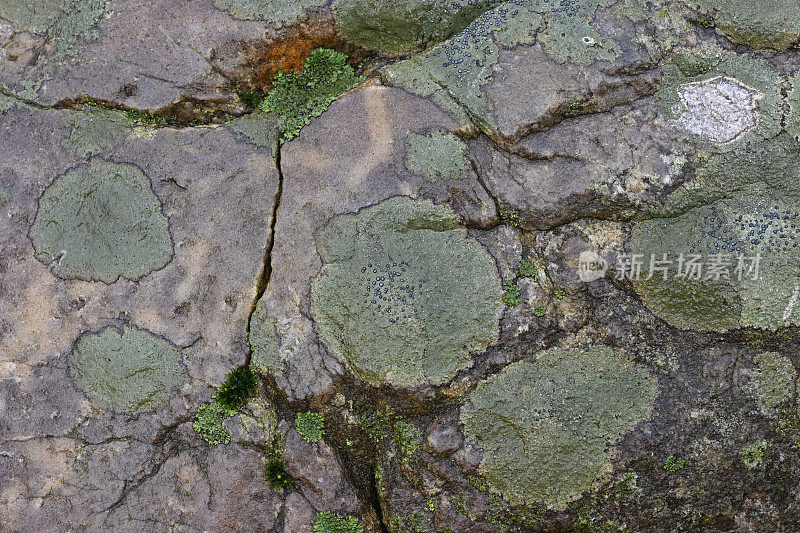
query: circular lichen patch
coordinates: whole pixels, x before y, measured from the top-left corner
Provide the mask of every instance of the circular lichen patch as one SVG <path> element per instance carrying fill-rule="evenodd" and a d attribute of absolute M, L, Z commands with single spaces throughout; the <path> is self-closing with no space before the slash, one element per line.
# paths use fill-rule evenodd
<path fill-rule="evenodd" d="M 716 28 L 736 42 L 758 49 L 768 49 L 784 50 L 800 39 L 800 0 L 684 0 L 687 5 L 696 9 L 705 16 L 711 18 Z"/>
<path fill-rule="evenodd" d="M 44 263 L 52 265 L 53 273 L 62 278 L 112 283 L 120 277 L 136 280 L 155 270 L 162 268 L 171 260 L 173 250 L 167 220 L 161 211 L 161 204 L 151 188 L 150 181 L 136 167 L 94 160 L 57 179 L 46 189 L 40 201 L 37 215 L 30 232 L 37 258 Z"/>
<path fill-rule="evenodd" d="M 431 132 L 426 134 L 411 133 L 407 140 L 406 166 L 410 171 L 424 176 L 431 181 L 436 181 L 440 179 L 460 179 L 466 177 L 469 170 L 469 162 L 466 156 L 467 147 L 458 137 L 448 132 Z"/>
<path fill-rule="evenodd" d="M 151 411 L 166 403 L 173 393 L 173 389 L 186 381 L 186 374 L 181 362 L 181 354 L 179 348 L 147 331 L 125 326 L 121 332 L 109 326 L 97 333 L 85 333 L 77 341 L 70 359 L 71 372 L 76 382 L 87 394 L 95 406 L 120 412 L 137 413 Z"/>
<path fill-rule="evenodd" d="M 645 369 L 615 354 L 608 348 L 585 349 L 552 349 L 540 354 L 534 362 L 518 362 L 480 384 L 470 395 L 460 414 L 468 437 L 479 444 L 485 452 L 482 468 L 491 489 L 513 503 L 539 502 L 558 508 L 578 498 L 611 470 L 611 446 L 640 421 L 649 417 L 657 392 L 657 380 Z"/>
<path fill-rule="evenodd" d="M 717 155 L 698 171 L 697 179 L 671 196 L 659 217 L 639 223 L 634 230 L 629 246 L 632 258 L 636 256 L 641 265 L 641 275 L 633 280 L 634 286 L 645 302 L 655 313 L 671 324 L 686 329 L 721 331 L 750 326 L 774 330 L 784 325 L 800 323 L 800 171 L 800 153 L 795 142 L 785 134 L 775 139 L 750 146 L 745 150 Z M 667 263 L 660 263 L 661 270 L 651 270 L 651 260 L 664 260 L 665 253 Z"/>
<path fill-rule="evenodd" d="M 495 264 L 484 248 L 468 236 L 451 210 L 426 201 L 416 201 L 406 198 L 393 198 L 356 214 L 336 217 L 317 234 L 317 243 L 324 265 L 312 288 L 312 308 L 322 339 L 328 348 L 360 377 L 376 385 L 384 381 L 400 386 L 444 383 L 470 364 L 472 353 L 481 352 L 496 338 L 500 312 L 500 284 Z"/>

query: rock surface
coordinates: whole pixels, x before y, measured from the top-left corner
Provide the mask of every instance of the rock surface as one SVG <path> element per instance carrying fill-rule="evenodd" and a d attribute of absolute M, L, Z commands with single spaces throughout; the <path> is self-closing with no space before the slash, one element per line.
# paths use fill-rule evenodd
<path fill-rule="evenodd" d="M 698 0 L 374 0 L 222 0 L 141 2 L 137 0 L 0 0 L 0 531 L 74 531 L 462 532 L 795 531 L 800 519 L 798 381 L 800 358 L 800 17 L 797 2 Z"/>

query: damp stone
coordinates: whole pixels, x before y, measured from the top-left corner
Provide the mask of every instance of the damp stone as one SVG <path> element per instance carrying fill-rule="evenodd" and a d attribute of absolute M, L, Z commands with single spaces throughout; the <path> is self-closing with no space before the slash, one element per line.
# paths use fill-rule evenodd
<path fill-rule="evenodd" d="M 558 509 L 577 499 L 611 471 L 612 446 L 639 423 L 649 417 L 657 392 L 657 380 L 645 369 L 603 347 L 553 349 L 540 353 L 533 362 L 518 361 L 480 384 L 468 397 L 460 413 L 468 439 L 478 444 L 484 453 L 481 469 L 491 489 L 513 504 L 541 503 Z"/>
<path fill-rule="evenodd" d="M 168 222 L 161 210 L 161 204 L 151 188 L 150 180 L 135 166 L 94 160 L 58 178 L 44 191 L 39 203 L 39 208 L 30 233 L 38 260 L 51 266 L 53 273 L 61 278 L 112 283 L 120 277 L 137 280 L 153 271 L 164 267 L 172 257 L 172 242 L 168 229 Z"/>
<path fill-rule="evenodd" d="M 324 265 L 312 288 L 312 309 L 323 341 L 329 350 L 361 378 L 375 385 L 385 382 L 401 387 L 446 383 L 458 371 L 469 366 L 472 354 L 484 351 L 496 338 L 500 312 L 500 283 L 494 261 L 478 242 L 468 237 L 452 210 L 426 201 L 417 201 L 398 196 L 366 209 L 355 215 L 343 215 L 335 218 L 317 234 L 318 249 Z"/>
<path fill-rule="evenodd" d="M 77 384 L 89 397 L 94 406 L 119 412 L 136 413 L 151 411 L 165 404 L 174 393 L 176 388 L 187 380 L 179 347 L 147 331 L 126 326 L 120 331 L 110 326 L 96 333 L 84 333 L 77 341 L 70 359 L 71 373 Z"/>

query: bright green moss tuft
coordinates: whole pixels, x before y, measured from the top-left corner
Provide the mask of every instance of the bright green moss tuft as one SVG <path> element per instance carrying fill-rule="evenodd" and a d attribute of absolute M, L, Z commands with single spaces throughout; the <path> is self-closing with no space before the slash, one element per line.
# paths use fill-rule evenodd
<path fill-rule="evenodd" d="M 228 409 L 235 410 L 245 403 L 255 391 L 257 387 L 257 379 L 254 373 L 247 367 L 240 367 L 229 372 L 224 383 L 218 389 L 216 399 L 219 404 Z"/>
<path fill-rule="evenodd" d="M 323 341 L 328 349 L 360 377 L 376 385 L 387 382 L 403 387 L 425 383 L 442 384 L 471 363 L 471 354 L 483 351 L 496 337 L 500 311 L 500 285 L 494 261 L 478 242 L 468 237 L 452 210 L 429 202 L 397 197 L 365 209 L 358 214 L 338 216 L 317 233 L 317 243 L 324 265 L 312 288 L 312 309 Z"/>
<path fill-rule="evenodd" d="M 168 222 L 161 210 L 161 204 L 151 188 L 150 180 L 135 166 L 116 164 L 95 159 L 57 179 L 44 191 L 39 203 L 39 209 L 30 232 L 37 259 L 52 266 L 52 271 L 61 278 L 112 283 L 120 277 L 136 280 L 167 265 L 172 257 L 172 241 L 168 228 Z"/>
<path fill-rule="evenodd" d="M 265 477 L 272 487 L 282 489 L 292 486 L 293 482 L 292 478 L 286 471 L 283 459 L 277 458 L 266 462 L 264 469 L 264 473 Z"/>
<path fill-rule="evenodd" d="M 121 412 L 137 413 L 151 411 L 167 402 L 176 388 L 186 381 L 180 350 L 169 342 L 147 331 L 126 326 L 119 331 L 110 326 L 97 333 L 84 333 L 77 341 L 70 359 L 71 372 L 76 382 L 88 395 L 95 406 Z"/>
<path fill-rule="evenodd" d="M 364 527 L 360 525 L 358 519 L 353 516 L 344 516 L 340 514 L 328 511 L 317 513 L 312 530 L 316 533 L 364 533 Z"/>
<path fill-rule="evenodd" d="M 324 432 L 324 416 L 321 414 L 313 412 L 306 412 L 304 413 L 298 413 L 295 420 L 295 425 L 298 432 L 308 443 L 315 443 L 322 439 Z"/>
<path fill-rule="evenodd" d="M 663 468 L 666 471 L 670 473 L 674 473 L 684 468 L 686 460 L 681 458 L 677 458 L 673 455 L 670 455 L 665 461 Z"/>
<path fill-rule="evenodd" d="M 519 305 L 520 301 L 521 292 L 521 288 L 517 284 L 512 281 L 508 281 L 504 283 L 504 287 L 505 291 L 502 297 L 502 301 L 509 306 L 514 306 Z"/>
<path fill-rule="evenodd" d="M 538 281 L 538 274 L 536 264 L 532 262 L 528 261 L 524 259 L 520 259 L 518 263 L 517 271 L 517 275 L 520 277 L 534 278 L 534 281 Z"/>
<path fill-rule="evenodd" d="M 534 362 L 518 362 L 480 384 L 470 395 L 460 414 L 468 438 L 480 444 L 485 453 L 482 466 L 489 488 L 514 504 L 540 502 L 559 508 L 578 498 L 611 470 L 611 446 L 650 414 L 657 390 L 657 382 L 647 370 L 615 354 L 609 348 L 553 349 L 539 354 Z"/>
<path fill-rule="evenodd" d="M 236 411 L 225 407 L 215 400 L 214 401 L 201 405 L 197 412 L 193 426 L 194 431 L 198 433 L 210 446 L 214 446 L 218 444 L 229 444 L 231 436 L 224 425 L 226 419 L 236 415 Z"/>
<path fill-rule="evenodd" d="M 289 73 L 279 73 L 273 81 L 274 87 L 261 104 L 262 110 L 276 114 L 280 121 L 280 143 L 288 141 L 297 136 L 302 128 L 310 123 L 311 119 L 320 115 L 343 93 L 355 87 L 363 81 L 362 77 L 356 75 L 352 67 L 347 64 L 347 59 L 345 55 L 329 49 L 320 48 L 313 51 L 305 62 L 304 70 L 301 74 Z"/>

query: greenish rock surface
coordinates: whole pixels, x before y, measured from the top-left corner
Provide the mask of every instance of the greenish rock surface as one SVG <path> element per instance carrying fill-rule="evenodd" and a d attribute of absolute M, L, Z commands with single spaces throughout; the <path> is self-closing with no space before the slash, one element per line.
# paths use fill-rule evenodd
<path fill-rule="evenodd" d="M 481 352 L 496 338 L 500 308 L 500 284 L 494 262 L 482 246 L 466 236 L 452 210 L 428 202 L 399 197 L 365 209 L 356 215 L 342 215 L 333 220 L 317 234 L 318 249 L 325 265 L 312 286 L 312 309 L 323 341 L 333 354 L 348 365 L 355 374 L 373 384 L 387 382 L 401 386 L 444 383 L 470 364 L 472 353 Z"/>
<path fill-rule="evenodd" d="M 46 189 L 39 203 L 39 209 L 30 232 L 38 260 L 52 266 L 53 273 L 62 278 L 112 283 L 120 277 L 136 280 L 168 264 L 173 252 L 167 219 L 161 211 L 161 204 L 151 188 L 150 180 L 136 167 L 94 160 L 87 164 L 77 168 L 58 178 Z"/>
<path fill-rule="evenodd" d="M 775 139 L 756 144 L 745 150 L 716 155 L 699 171 L 697 179 L 671 196 L 660 217 L 640 223 L 631 236 L 630 251 L 644 261 L 642 272 L 649 269 L 651 255 L 660 260 L 665 253 L 673 262 L 651 277 L 643 273 L 634 283 L 638 292 L 655 313 L 671 324 L 688 329 L 723 331 L 748 326 L 772 329 L 800 321 L 798 298 L 800 290 L 800 250 L 797 243 L 800 220 L 800 155 L 797 144 L 789 136 L 783 135 Z M 691 269 L 688 262 L 692 256 L 694 265 Z M 679 261 L 682 253 L 684 257 L 683 265 Z"/>
<path fill-rule="evenodd" d="M 54 58 L 59 59 L 75 55 L 80 45 L 97 37 L 95 25 L 105 12 L 105 0 L 34 0 L 30 2 L 18 2 L 14 0 L 0 0 L 0 16 L 13 22 L 18 29 L 35 33 L 47 33 L 55 42 Z"/>
<path fill-rule="evenodd" d="M 800 143 L 800 73 L 792 79 L 793 88 L 789 93 L 787 98 L 790 106 L 790 112 L 786 119 L 786 130 Z"/>
<path fill-rule="evenodd" d="M 10 198 L 8 191 L 1 186 L 0 187 L 0 205 L 1 205 L 7 202 Z"/>
<path fill-rule="evenodd" d="M 707 125 L 697 130 L 691 127 L 686 129 L 698 133 L 702 130 L 707 140 L 728 140 L 727 145 L 714 144 L 713 149 L 717 151 L 738 149 L 747 141 L 771 138 L 780 132 L 783 100 L 781 93 L 782 80 L 779 74 L 773 71 L 764 61 L 727 52 L 713 45 L 703 45 L 694 50 L 681 50 L 664 67 L 664 83 L 657 95 L 660 107 L 665 116 L 676 121 L 686 121 L 686 116 L 694 113 L 707 115 Z M 739 85 L 739 92 L 728 91 L 725 95 L 733 106 L 740 106 L 739 115 L 755 112 L 754 124 L 733 132 L 723 131 L 734 122 L 729 115 L 725 121 L 716 125 L 718 132 L 714 132 L 714 113 L 720 110 L 719 106 L 708 110 L 691 108 L 691 102 L 687 100 L 687 92 L 692 86 L 713 81 L 721 78 L 728 80 L 730 85 Z M 699 100 L 709 101 L 711 94 L 700 95 Z M 702 118 L 694 118 L 693 123 L 702 122 Z"/>
<path fill-rule="evenodd" d="M 230 13 L 235 18 L 247 20 L 261 20 L 278 23 L 291 23 L 297 21 L 308 8 L 324 6 L 328 0 L 215 0 L 215 6 Z"/>
<path fill-rule="evenodd" d="M 470 439 L 480 444 L 484 452 L 482 468 L 491 489 L 513 503 L 540 502 L 557 509 L 578 498 L 611 470 L 611 445 L 649 416 L 657 393 L 657 380 L 645 369 L 603 347 L 584 349 L 552 349 L 538 355 L 535 362 L 517 362 L 480 384 L 469 396 L 461 412 L 461 420 Z"/>
<path fill-rule="evenodd" d="M 283 363 L 279 356 L 278 351 L 277 336 L 275 324 L 268 318 L 262 306 L 258 305 L 250 320 L 250 326 L 248 338 L 248 342 L 252 351 L 252 356 L 250 365 L 253 371 L 262 374 L 273 375 L 282 371 Z"/>
<path fill-rule="evenodd" d="M 800 0 L 760 0 L 756 2 L 744 0 L 685 0 L 685 3 L 713 21 L 715 27 L 736 42 L 758 49 L 768 49 L 785 50 L 800 39 Z"/>
<path fill-rule="evenodd" d="M 0 115 L 5 113 L 12 108 L 16 104 L 16 100 L 10 97 L 0 94 Z"/>
<path fill-rule="evenodd" d="M 270 148 L 277 155 L 278 141 L 280 131 L 279 126 L 280 120 L 276 115 L 259 111 L 257 111 L 228 122 L 226 126 L 236 133 L 241 135 L 249 142 L 259 148 Z"/>
<path fill-rule="evenodd" d="M 85 158 L 101 154 L 112 148 L 118 143 L 122 141 L 130 130 L 129 122 L 122 113 L 100 110 L 91 110 L 93 111 L 71 113 L 69 118 L 66 122 L 71 129 L 69 137 L 64 142 L 64 147 L 71 152 Z"/>
<path fill-rule="evenodd" d="M 435 131 L 424 134 L 411 133 L 407 139 L 406 166 L 412 172 L 425 176 L 431 181 L 465 178 L 470 167 L 467 157 L 467 145 L 452 133 Z"/>
<path fill-rule="evenodd" d="M 125 326 L 119 331 L 109 326 L 97 333 L 84 333 L 76 343 L 70 359 L 70 365 L 73 378 L 89 397 L 95 406 L 120 412 L 137 413 L 151 411 L 165 404 L 187 378 L 179 348 L 147 331 Z"/>
<path fill-rule="evenodd" d="M 796 381 L 798 376 L 796 369 L 790 360 L 785 356 L 775 352 L 765 352 L 755 356 L 756 369 L 748 385 L 748 393 L 756 399 L 762 411 L 766 414 L 774 414 L 776 409 L 794 398 Z"/>

